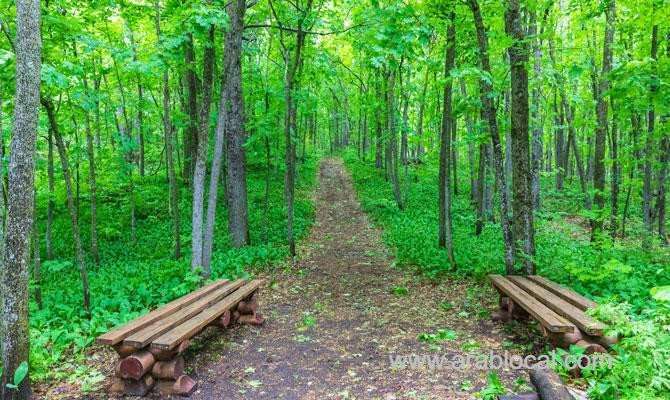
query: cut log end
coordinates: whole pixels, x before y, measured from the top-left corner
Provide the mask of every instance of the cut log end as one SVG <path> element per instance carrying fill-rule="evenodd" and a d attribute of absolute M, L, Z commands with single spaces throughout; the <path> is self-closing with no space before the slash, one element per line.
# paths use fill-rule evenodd
<path fill-rule="evenodd" d="M 172 360 L 168 361 L 159 361 L 155 363 L 153 367 L 151 372 L 153 377 L 159 379 L 175 379 L 184 374 L 184 361 L 183 357 L 178 356 Z"/>
<path fill-rule="evenodd" d="M 154 356 L 157 361 L 169 361 L 178 355 L 182 354 L 189 346 L 191 341 L 186 340 L 181 343 L 174 349 L 169 350 L 163 349 L 158 349 L 151 347 L 149 350 Z"/>
<path fill-rule="evenodd" d="M 155 362 L 155 358 L 151 352 L 142 350 L 122 359 L 118 364 L 116 371 L 118 377 L 125 379 L 139 380 L 150 371 Z"/>
<path fill-rule="evenodd" d="M 576 342 L 575 345 L 584 349 L 586 354 L 601 353 L 605 353 L 606 349 L 601 345 L 597 343 L 584 339 L 583 339 Z"/>

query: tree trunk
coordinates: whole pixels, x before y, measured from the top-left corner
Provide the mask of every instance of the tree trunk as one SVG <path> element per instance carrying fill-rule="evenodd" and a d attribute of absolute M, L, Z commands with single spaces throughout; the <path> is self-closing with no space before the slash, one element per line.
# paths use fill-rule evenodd
<path fill-rule="evenodd" d="M 375 122 L 375 166 L 377 169 L 381 169 L 383 165 L 382 154 L 383 143 L 382 134 L 382 126 L 381 107 L 379 103 L 375 102 L 374 106 Z M 381 98 L 382 94 L 379 82 L 378 80 L 375 80 L 375 86 L 377 94 L 377 98 Z"/>
<path fill-rule="evenodd" d="M 451 269 L 456 269 L 456 264 L 453 249 L 453 228 L 451 212 L 451 184 L 450 180 L 451 131 L 453 127 L 452 104 L 452 80 L 450 76 L 451 72 L 454 67 L 455 57 L 456 38 L 455 21 L 455 13 L 452 9 L 449 14 L 445 59 L 444 74 L 446 81 L 444 88 L 443 99 L 443 109 L 442 124 L 440 146 L 439 179 L 439 246 L 445 248 Z"/>
<path fill-rule="evenodd" d="M 618 156 L 618 128 L 613 99 L 611 99 L 612 105 L 612 125 L 610 135 L 610 145 L 612 165 L 610 183 L 611 208 L 610 223 L 610 235 L 615 238 L 618 230 L 619 198 L 620 166 Z"/>
<path fill-rule="evenodd" d="M 91 254 L 96 265 L 100 265 L 100 259 L 98 246 L 97 223 L 97 193 L 96 170 L 93 132 L 92 131 L 90 122 L 89 109 L 84 109 L 87 149 L 89 165 L 89 174 L 88 178 L 89 182 L 90 202 L 90 209 L 91 215 L 90 219 L 91 241 L 90 246 L 91 250 Z M 90 98 L 91 94 L 89 91 L 88 82 L 86 76 L 84 75 L 83 83 L 86 94 Z"/>
<path fill-rule="evenodd" d="M 608 75 L 612 66 L 612 47 L 614 38 L 615 10 L 615 0 L 609 0 L 605 9 L 606 19 L 606 25 L 604 41 L 602 73 L 601 71 L 597 94 L 597 120 L 595 144 L 594 159 L 594 187 L 595 191 L 593 201 L 596 215 L 591 222 L 592 229 L 591 240 L 596 241 L 602 230 L 603 218 L 605 179 L 605 150 L 608 126 L 608 104 L 604 95 L 609 89 L 609 79 Z"/>
<path fill-rule="evenodd" d="M 168 175 L 169 195 L 169 204 L 172 221 L 172 233 L 174 244 L 174 259 L 181 259 L 181 236 L 180 238 L 181 226 L 179 204 L 179 190 L 176 176 L 174 158 L 174 139 L 173 128 L 171 118 L 170 99 L 169 76 L 168 66 L 165 65 L 162 79 L 163 111 L 162 115 L 165 145 L 167 174 Z M 156 12 L 156 33 L 159 40 L 161 36 L 160 23 L 160 2 L 156 0 L 155 6 Z"/>
<path fill-rule="evenodd" d="M 52 235 L 52 231 L 55 207 L 55 183 L 54 168 L 53 135 L 52 131 L 49 128 L 48 133 L 48 144 L 47 167 L 48 191 L 49 197 L 48 197 L 46 226 L 45 239 L 47 259 L 51 261 L 54 257 Z"/>
<path fill-rule="evenodd" d="M 652 190 L 652 178 L 653 180 L 652 162 L 654 154 L 653 146 L 655 125 L 655 110 L 653 98 L 658 89 L 657 84 L 653 79 L 657 79 L 656 74 L 657 69 L 656 65 L 657 61 L 658 43 L 658 25 L 652 26 L 651 51 L 651 57 L 654 62 L 652 69 L 653 76 L 651 85 L 649 86 L 650 98 L 649 107 L 647 117 L 647 127 L 648 129 L 646 137 L 644 155 L 643 197 L 643 220 L 649 234 L 653 231 Z"/>
<path fill-rule="evenodd" d="M 398 167 L 397 136 L 396 132 L 397 126 L 396 119 L 395 96 L 395 81 L 396 71 L 392 68 L 388 75 L 387 98 L 387 125 L 388 129 L 387 156 L 387 172 L 390 179 L 395 200 L 398 209 L 403 210 L 404 206 L 399 180 Z"/>
<path fill-rule="evenodd" d="M 227 162 L 229 209 L 228 207 L 229 227 L 233 246 L 238 247 L 249 244 L 248 214 L 246 172 L 246 158 L 244 146 L 246 136 L 244 123 L 245 117 L 241 62 L 242 42 L 242 35 L 244 27 L 244 17 L 246 10 L 246 3 L 242 0 L 237 0 L 237 4 L 229 3 L 226 8 L 231 21 L 231 26 L 226 33 L 226 55 L 224 64 L 226 81 L 227 110 L 225 114 L 226 118 L 227 142 Z"/>
<path fill-rule="evenodd" d="M 68 158 L 66 148 L 59 130 L 54 108 L 52 101 L 48 98 L 42 98 L 42 104 L 47 112 L 50 128 L 52 131 L 61 162 L 62 170 L 66 188 L 67 204 L 70 216 L 73 240 L 75 247 L 75 255 L 79 270 L 82 283 L 83 297 L 83 305 L 86 313 L 90 318 L 90 296 L 87 269 L 82 245 L 77 213 L 74 201 L 71 176 Z"/>
<path fill-rule="evenodd" d="M 417 149 L 417 153 L 416 157 L 419 161 L 421 159 L 424 153 L 423 136 L 423 126 L 424 114 L 425 110 L 426 96 L 428 85 L 428 79 L 429 69 L 427 65 L 426 67 L 423 84 L 419 106 L 417 121 L 417 132 L 416 132 L 418 140 Z"/>
<path fill-rule="evenodd" d="M 204 189 L 206 170 L 209 130 L 210 105 L 211 99 L 215 52 L 214 49 L 214 35 L 215 31 L 214 26 L 210 26 L 208 36 L 208 43 L 204 50 L 203 67 L 202 100 L 200 111 L 198 118 L 199 124 L 197 140 L 197 149 L 192 184 L 193 188 L 192 227 L 192 253 L 191 266 L 193 270 L 203 266 L 203 237 Z"/>
<path fill-rule="evenodd" d="M 493 147 L 493 160 L 499 185 L 499 189 L 501 198 L 501 221 L 505 250 L 505 255 L 504 257 L 507 273 L 514 273 L 514 240 L 509 218 L 509 200 L 507 196 L 507 184 L 503 166 L 503 153 L 498 128 L 496 113 L 492 97 L 493 89 L 490 81 L 481 78 L 480 83 L 480 96 L 483 108 L 483 112 L 487 121 Z M 481 67 L 486 73 L 491 74 L 491 70 L 488 53 L 488 38 L 481 14 L 480 8 L 477 0 L 468 0 L 468 4 L 471 10 L 475 22 Z"/>
<path fill-rule="evenodd" d="M 533 209 L 538 211 L 541 205 L 540 190 L 540 173 L 542 165 L 543 154 L 543 147 L 542 143 L 543 129 L 542 118 L 540 114 L 541 104 L 542 52 L 541 48 L 542 44 L 541 40 L 538 36 L 538 31 L 536 15 L 532 12 L 529 35 L 532 39 L 533 47 L 534 75 L 532 91 L 531 121 L 532 125 L 531 172 L 531 193 Z"/>
<path fill-rule="evenodd" d="M 0 397 L 4 400 L 26 400 L 31 397 L 30 380 L 28 374 L 16 390 L 8 388 L 6 384 L 13 382 L 14 373 L 21 364 L 29 360 L 29 328 L 28 313 L 29 299 L 28 286 L 29 282 L 28 263 L 30 248 L 30 236 L 33 223 L 34 191 L 35 146 L 39 117 L 40 76 L 41 62 L 40 13 L 40 0 L 16 0 L 16 81 L 12 139 L 9 166 L 7 228 L 4 239 L 4 247 L 0 253 L 3 258 L 0 273 L 0 318 L 2 374 L 0 381 Z"/>
<path fill-rule="evenodd" d="M 517 252 L 524 254 L 525 275 L 535 275 L 535 264 L 533 259 L 535 255 L 535 248 L 533 210 L 533 197 L 531 191 L 531 165 L 529 157 L 530 150 L 529 135 L 529 118 L 528 73 L 525 65 L 528 60 L 528 50 L 524 42 L 526 38 L 521 15 L 519 0 L 508 0 L 505 21 L 506 32 L 515 40 L 508 49 L 511 70 L 511 136 L 512 140 L 513 186 L 514 236 L 518 242 L 523 240 L 523 246 L 517 245 Z"/>
<path fill-rule="evenodd" d="M 185 53 L 186 71 L 185 75 L 187 96 L 187 113 L 189 117 L 187 129 L 184 130 L 183 145 L 183 162 L 182 179 L 192 185 L 192 180 L 194 172 L 193 166 L 196 158 L 198 143 L 198 134 L 199 124 L 198 120 L 197 83 L 195 54 L 193 40 L 193 36 L 189 31 L 185 44 Z"/>

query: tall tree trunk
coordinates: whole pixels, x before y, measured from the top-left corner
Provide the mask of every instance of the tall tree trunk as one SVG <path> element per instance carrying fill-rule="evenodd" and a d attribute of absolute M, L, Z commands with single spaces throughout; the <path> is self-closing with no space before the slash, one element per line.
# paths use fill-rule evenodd
<path fill-rule="evenodd" d="M 189 117 L 188 126 L 184 131 L 183 144 L 183 166 L 182 177 L 185 182 L 189 182 L 192 186 L 192 180 L 194 172 L 193 166 L 195 162 L 198 145 L 198 131 L 199 127 L 198 114 L 198 97 L 196 69 L 196 65 L 193 35 L 187 32 L 187 39 L 185 42 L 185 54 L 186 70 L 185 74 L 187 98 L 187 113 Z"/>
<path fill-rule="evenodd" d="M 540 173 L 542 165 L 543 153 L 542 137 L 543 135 L 543 127 L 542 118 L 540 114 L 541 107 L 542 65 L 542 43 L 538 33 L 537 21 L 535 13 L 531 13 L 531 18 L 529 30 L 529 36 L 531 37 L 533 49 L 533 66 L 534 76 L 532 88 L 532 98 L 531 115 L 532 131 L 531 166 L 531 193 L 533 209 L 538 211 L 541 205 L 540 190 Z"/>
<path fill-rule="evenodd" d="M 90 121 L 89 111 L 87 107 L 84 112 L 88 160 L 89 168 L 88 180 L 89 182 L 89 192 L 90 210 L 91 214 L 90 219 L 90 228 L 91 242 L 90 244 L 91 254 L 96 265 L 99 265 L 100 259 L 98 245 L 97 222 L 97 193 L 96 170 L 94 144 L 94 139 Z M 86 94 L 89 98 L 93 95 L 89 92 L 88 80 L 84 74 L 83 83 Z"/>
<path fill-rule="evenodd" d="M 513 186 L 514 236 L 518 242 L 523 240 L 523 244 L 517 244 L 517 252 L 524 255 L 524 272 L 528 275 L 535 275 L 535 265 L 534 261 L 535 251 L 533 204 L 533 198 L 531 190 L 531 173 L 529 133 L 529 108 L 528 85 L 528 73 L 526 66 L 528 59 L 528 48 L 524 43 L 526 36 L 521 14 L 519 0 L 508 0 L 505 16 L 505 25 L 507 33 L 515 40 L 508 49 L 511 72 L 511 136 L 512 140 Z"/>
<path fill-rule="evenodd" d="M 493 90 L 491 82 L 485 79 L 480 79 L 480 96 L 483 108 L 483 112 L 487 121 L 493 147 L 493 160 L 497 177 L 500 187 L 499 189 L 501 198 L 501 221 L 505 250 L 505 255 L 504 257 L 507 273 L 514 273 L 514 240 L 509 217 L 509 200 L 507 196 L 507 184 L 503 166 L 503 152 L 499 134 L 496 112 L 492 98 Z M 468 0 L 468 4 L 471 10 L 475 22 L 481 67 L 486 73 L 491 74 L 491 70 L 488 52 L 488 38 L 481 14 L 480 8 L 477 0 Z"/>
<path fill-rule="evenodd" d="M 439 246 L 446 249 L 448 260 L 452 269 L 455 269 L 456 265 L 453 249 L 453 228 L 451 212 L 451 207 L 450 156 L 452 143 L 451 142 L 451 130 L 453 127 L 452 104 L 452 79 L 450 76 L 451 72 L 454 67 L 455 57 L 456 38 L 455 21 L 455 13 L 452 9 L 449 14 L 444 72 L 445 79 L 442 123 L 440 147 L 439 184 Z"/>
<path fill-rule="evenodd" d="M 376 101 L 374 105 L 375 123 L 375 166 L 377 169 L 381 169 L 383 165 L 382 154 L 383 143 L 382 132 L 383 128 L 382 128 L 381 105 Z M 382 92 L 380 87 L 379 80 L 375 80 L 375 86 L 377 94 L 378 99 L 382 97 Z"/>
<path fill-rule="evenodd" d="M 172 223 L 172 233 L 174 244 L 174 259 L 181 259 L 181 220 L 179 206 L 179 190 L 176 176 L 174 158 L 174 152 L 175 152 L 173 127 L 171 119 L 169 76 L 169 67 L 165 64 L 162 80 L 162 102 L 163 110 L 162 115 L 165 145 L 167 174 L 168 175 L 169 195 L 169 204 Z M 155 4 L 156 16 L 156 33 L 160 41 L 161 36 L 160 23 L 160 2 L 156 0 Z"/>
<path fill-rule="evenodd" d="M 423 124 L 425 110 L 426 98 L 427 91 L 428 85 L 428 79 L 429 69 L 426 65 L 421 95 L 421 99 L 419 105 L 417 121 L 417 132 L 416 132 L 418 140 L 417 149 L 417 159 L 420 160 L 424 154 L 423 135 Z"/>
<path fill-rule="evenodd" d="M 666 232 L 666 185 L 668 165 L 670 161 L 670 138 L 667 132 L 667 127 L 670 123 L 667 116 L 665 121 L 666 129 L 666 134 L 662 137 L 660 145 L 660 153 L 659 158 L 661 166 L 658 176 L 658 191 L 657 206 L 658 228 L 658 232 L 661 242 L 666 245 L 668 244 L 668 238 Z M 670 32 L 668 32 L 666 38 L 666 58 L 670 60 Z"/>
<path fill-rule="evenodd" d="M 28 287 L 29 281 L 28 263 L 30 248 L 30 236 L 33 223 L 34 191 L 35 146 L 39 117 L 41 54 L 40 19 L 40 0 L 16 0 L 16 79 L 12 137 L 9 166 L 7 228 L 4 239 L 4 247 L 0 251 L 3 261 L 0 272 L 0 318 L 2 374 L 0 381 L 0 397 L 4 400 L 27 400 L 32 396 L 28 374 L 16 390 L 8 388 L 7 384 L 13 382 L 14 373 L 23 362 L 28 363 L 30 350 L 28 313 L 29 297 Z"/>
<path fill-rule="evenodd" d="M 620 169 L 618 151 L 618 127 L 617 118 L 614 106 L 614 102 L 612 97 L 611 102 L 613 116 L 610 134 L 610 141 L 611 157 L 612 164 L 610 182 L 611 209 L 610 218 L 610 235 L 615 238 L 618 230 L 619 198 Z"/>
<path fill-rule="evenodd" d="M 405 209 L 399 180 L 398 166 L 397 135 L 397 121 L 395 101 L 395 84 L 396 72 L 393 67 L 388 74 L 387 99 L 387 125 L 388 129 L 387 156 L 387 172 L 391 181 L 392 189 L 397 207 L 401 210 Z"/>
<path fill-rule="evenodd" d="M 243 88 L 241 60 L 244 23 L 244 17 L 246 10 L 246 3 L 242 0 L 235 0 L 227 5 L 226 9 L 232 24 L 226 33 L 225 41 L 224 71 L 226 79 L 226 121 L 225 127 L 227 131 L 227 174 L 228 214 L 229 230 L 232 240 L 232 245 L 236 247 L 249 245 L 248 208 L 246 174 L 246 158 L 244 144 L 246 140 L 245 124 L 245 110 Z"/>
<path fill-rule="evenodd" d="M 72 233 L 75 249 L 75 255 L 79 270 L 82 283 L 83 299 L 83 305 L 86 313 L 90 318 L 90 295 L 88 279 L 88 274 L 82 245 L 77 213 L 74 198 L 71 175 L 66 147 L 63 141 L 56 118 L 54 107 L 51 99 L 43 97 L 42 104 L 46 110 L 49 123 L 51 129 L 54 137 L 61 162 L 63 177 L 65 182 L 67 202 L 71 223 Z"/>
<path fill-rule="evenodd" d="M 49 128 L 48 133 L 48 144 L 47 167 L 48 193 L 47 215 L 46 226 L 45 239 L 47 258 L 48 260 L 52 260 L 54 256 L 52 235 L 53 227 L 53 223 L 55 207 L 55 181 L 54 170 L 53 133 Z"/>
<path fill-rule="evenodd" d="M 215 50 L 214 49 L 215 30 L 214 26 L 210 26 L 208 36 L 208 42 L 204 50 L 203 67 L 202 100 L 200 111 L 198 118 L 199 124 L 197 140 L 197 147 L 192 184 L 193 188 L 192 227 L 192 253 L 191 266 L 193 270 L 199 267 L 203 267 L 203 247 L 204 193 L 209 132 L 210 107 L 212 90 Z"/>
<path fill-rule="evenodd" d="M 657 61 L 658 43 L 658 25 L 653 25 L 652 29 L 651 48 L 651 57 L 654 62 L 652 69 L 654 76 L 651 84 L 649 88 L 650 96 L 649 107 L 647 117 L 647 127 L 648 127 L 645 144 L 644 157 L 643 197 L 643 220 L 648 232 L 651 233 L 653 229 L 652 192 L 652 178 L 653 180 L 652 162 L 654 155 L 654 148 L 653 139 L 655 127 L 655 110 L 653 98 L 658 89 L 657 84 L 654 79 L 657 79 L 656 74 L 657 69 L 656 65 Z"/>
<path fill-rule="evenodd" d="M 591 240 L 596 241 L 601 232 L 603 221 L 604 196 L 605 184 L 605 152 L 608 124 L 608 104 L 604 95 L 609 89 L 609 76 L 612 66 L 612 47 L 614 39 L 615 19 L 615 0 L 609 0 L 605 9 L 606 19 L 606 24 L 603 53 L 603 64 L 597 91 L 597 120 L 595 144 L 594 159 L 594 188 L 595 190 L 593 202 L 596 214 L 591 222 L 592 228 Z"/>

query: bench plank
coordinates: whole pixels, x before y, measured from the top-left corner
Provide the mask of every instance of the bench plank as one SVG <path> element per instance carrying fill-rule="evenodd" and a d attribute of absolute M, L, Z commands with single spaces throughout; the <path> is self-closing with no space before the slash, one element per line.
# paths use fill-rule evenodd
<path fill-rule="evenodd" d="M 574 324 L 568 321 L 553 311 L 517 286 L 509 280 L 500 275 L 489 275 L 489 278 L 496 287 L 529 313 L 549 331 L 555 333 L 573 332 L 576 328 Z"/>
<path fill-rule="evenodd" d="M 254 292 L 262 284 L 262 280 L 253 280 L 218 302 L 184 323 L 163 334 L 163 335 L 152 341 L 151 347 L 162 350 L 170 350 L 178 345 L 185 340 L 190 338 L 199 332 L 210 323 L 225 312 L 233 307 L 250 294 Z"/>
<path fill-rule="evenodd" d="M 590 308 L 596 308 L 597 303 L 587 298 L 582 296 L 577 293 L 539 275 L 532 275 L 527 278 L 536 283 L 577 307 L 584 311 Z"/>
<path fill-rule="evenodd" d="M 174 300 L 147 314 L 117 327 L 98 337 L 95 341 L 99 344 L 108 345 L 116 345 L 132 334 L 140 330 L 148 325 L 189 305 L 196 301 L 202 297 L 221 287 L 229 281 L 225 280 L 220 280 L 201 288 L 189 294 Z"/>
<path fill-rule="evenodd" d="M 195 302 L 162 319 L 158 320 L 124 339 L 124 344 L 132 346 L 136 348 L 142 348 L 149 344 L 151 340 L 186 321 L 220 300 L 240 287 L 244 284 L 244 280 L 240 279 L 229 283 L 206 295 Z"/>
<path fill-rule="evenodd" d="M 602 336 L 605 328 L 605 325 L 598 321 L 587 315 L 579 308 L 561 298 L 545 288 L 522 276 L 508 276 L 507 278 L 515 284 L 529 293 L 539 300 L 549 308 L 558 314 L 572 322 L 583 331 L 588 334 L 594 336 Z"/>

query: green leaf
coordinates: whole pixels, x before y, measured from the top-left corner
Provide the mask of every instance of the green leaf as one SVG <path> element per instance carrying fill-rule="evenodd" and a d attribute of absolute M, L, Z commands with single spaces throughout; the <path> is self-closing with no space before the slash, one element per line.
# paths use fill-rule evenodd
<path fill-rule="evenodd" d="M 17 387 L 21 384 L 27 375 L 28 373 L 28 369 L 29 369 L 27 361 L 23 361 L 14 372 L 13 384 Z"/>

